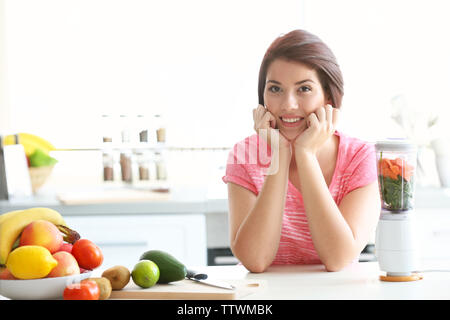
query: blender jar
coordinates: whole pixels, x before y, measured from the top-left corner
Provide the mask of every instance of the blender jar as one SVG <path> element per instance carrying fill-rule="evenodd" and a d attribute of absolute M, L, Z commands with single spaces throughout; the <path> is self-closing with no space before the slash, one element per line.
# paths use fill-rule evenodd
<path fill-rule="evenodd" d="M 414 199 L 415 177 L 417 158 L 417 147 L 404 139 L 390 139 L 377 142 L 375 146 L 377 162 L 377 169 L 381 201 L 383 210 L 393 213 L 400 213 L 414 209 Z"/>

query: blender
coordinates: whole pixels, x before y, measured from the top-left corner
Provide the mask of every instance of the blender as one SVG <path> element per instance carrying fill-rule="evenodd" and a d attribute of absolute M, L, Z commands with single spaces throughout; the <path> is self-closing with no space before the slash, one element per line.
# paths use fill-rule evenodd
<path fill-rule="evenodd" d="M 405 139 L 389 139 L 382 141 L 378 141 L 375 145 L 378 178 L 381 201 L 381 213 L 376 230 L 375 245 L 375 254 L 379 264 L 380 270 L 386 272 L 386 275 L 380 275 L 380 281 L 410 281 L 419 280 L 423 277 L 414 271 L 418 269 L 418 254 L 416 240 L 416 228 L 414 216 L 414 200 L 415 178 L 417 158 L 417 147 Z"/>

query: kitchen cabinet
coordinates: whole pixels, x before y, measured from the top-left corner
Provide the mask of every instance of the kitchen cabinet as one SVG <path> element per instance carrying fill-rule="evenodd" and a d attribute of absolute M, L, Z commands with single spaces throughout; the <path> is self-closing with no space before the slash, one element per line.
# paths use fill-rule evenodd
<path fill-rule="evenodd" d="M 97 244 L 101 249 L 104 255 L 103 267 L 107 268 L 116 265 L 123 265 L 132 269 L 143 252 L 153 249 L 162 250 L 171 254 L 186 265 L 206 265 L 206 227 L 204 213 L 185 215 L 181 214 L 163 215 L 133 215 L 115 216 L 111 215 L 83 216 L 64 216 L 65 220 L 71 228 L 78 231 L 82 238 L 86 238 Z"/>
<path fill-rule="evenodd" d="M 422 261 L 427 260 L 450 260 L 450 208 L 427 208 L 429 209 L 421 208 L 415 210 L 416 226 L 418 240 L 417 245 L 418 243 L 419 254 Z"/>

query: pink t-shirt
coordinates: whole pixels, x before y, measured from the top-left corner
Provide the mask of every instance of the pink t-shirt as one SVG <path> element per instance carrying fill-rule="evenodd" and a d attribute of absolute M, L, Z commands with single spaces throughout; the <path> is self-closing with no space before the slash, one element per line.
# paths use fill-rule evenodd
<path fill-rule="evenodd" d="M 339 145 L 336 166 L 329 189 L 334 200 L 338 206 L 344 196 L 355 189 L 368 185 L 377 179 L 375 151 L 373 144 L 346 135 L 341 132 L 334 132 L 339 138 Z M 312 241 L 301 193 L 297 189 L 289 180 L 282 223 L 281 236 L 278 251 L 272 264 L 314 264 L 321 263 Z M 261 190 L 265 179 L 265 174 L 270 163 L 270 149 L 258 135 L 255 134 L 237 143 L 229 153 L 225 175 L 222 179 L 226 183 L 231 182 L 239 185 L 251 191 L 257 196 Z M 266 150 L 262 149 L 265 145 Z"/>

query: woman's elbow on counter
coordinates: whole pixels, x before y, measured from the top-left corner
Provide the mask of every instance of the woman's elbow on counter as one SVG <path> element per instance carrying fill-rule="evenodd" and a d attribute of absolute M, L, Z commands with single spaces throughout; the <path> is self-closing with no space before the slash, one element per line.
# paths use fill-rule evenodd
<path fill-rule="evenodd" d="M 267 270 L 270 264 L 269 264 L 265 261 L 248 257 L 243 257 L 242 255 L 236 254 L 235 249 L 234 251 L 232 247 L 232 251 L 235 256 L 242 264 L 246 269 L 253 273 L 262 273 Z"/>
<path fill-rule="evenodd" d="M 329 272 L 336 272 L 340 271 L 345 267 L 343 266 L 335 265 L 325 264 L 324 263 L 326 271 Z"/>
<path fill-rule="evenodd" d="M 262 273 L 266 271 L 268 267 L 269 266 L 262 263 L 253 263 L 251 264 L 244 264 L 244 265 L 250 272 L 255 273 Z"/>
<path fill-rule="evenodd" d="M 340 253 L 334 252 L 335 254 L 334 255 L 330 255 L 326 257 L 323 257 L 322 262 L 325 267 L 326 271 L 331 272 L 337 272 L 342 270 L 353 263 L 359 260 L 359 255 L 360 251 L 348 251 L 346 252 L 342 252 Z"/>
<path fill-rule="evenodd" d="M 263 260 L 254 259 L 250 258 L 246 259 L 240 259 L 238 258 L 242 264 L 243 264 L 246 269 L 253 273 L 262 273 L 266 271 L 270 264 Z"/>
<path fill-rule="evenodd" d="M 269 260 L 262 257 L 261 258 L 257 257 L 260 255 L 251 255 L 249 251 L 243 250 L 235 245 L 237 244 L 232 242 L 231 246 L 231 250 L 233 254 L 242 264 L 248 270 L 253 273 L 261 273 L 267 270 L 271 263 Z"/>
<path fill-rule="evenodd" d="M 336 272 L 340 271 L 352 263 L 352 261 L 349 261 L 342 259 L 334 261 L 329 261 L 323 262 L 324 265 L 327 272 Z"/>

